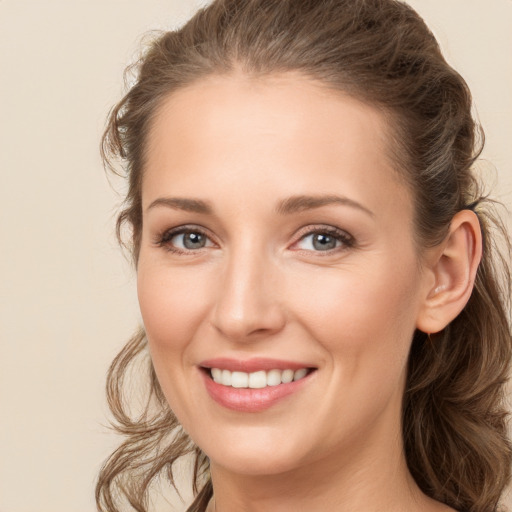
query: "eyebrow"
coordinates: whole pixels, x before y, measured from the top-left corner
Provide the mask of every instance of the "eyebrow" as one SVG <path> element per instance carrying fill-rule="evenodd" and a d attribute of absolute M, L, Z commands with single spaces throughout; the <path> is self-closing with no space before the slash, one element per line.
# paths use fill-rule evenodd
<path fill-rule="evenodd" d="M 285 199 L 279 202 L 276 208 L 276 212 L 281 215 L 288 215 L 311 209 L 314 209 L 329 205 L 336 204 L 355 208 L 373 217 L 375 216 L 373 212 L 356 201 L 343 196 L 333 195 L 319 195 L 315 196 L 307 195 L 296 195 Z M 162 197 L 156 199 L 148 206 L 146 211 L 159 206 L 164 206 L 169 208 L 208 215 L 213 215 L 213 208 L 210 202 L 198 199 L 173 197 Z"/>
<path fill-rule="evenodd" d="M 317 196 L 303 195 L 299 195 L 295 196 L 292 196 L 280 202 L 275 210 L 282 215 L 297 213 L 306 210 L 318 208 L 333 204 L 337 204 L 352 207 L 362 211 L 372 217 L 376 216 L 373 212 L 358 202 L 343 196 L 333 195 L 321 195 Z"/>
<path fill-rule="evenodd" d="M 186 198 L 170 197 L 162 197 L 156 199 L 148 206 L 146 211 L 158 206 L 165 206 L 174 209 L 203 214 L 213 214 L 213 209 L 211 204 L 203 200 Z"/>

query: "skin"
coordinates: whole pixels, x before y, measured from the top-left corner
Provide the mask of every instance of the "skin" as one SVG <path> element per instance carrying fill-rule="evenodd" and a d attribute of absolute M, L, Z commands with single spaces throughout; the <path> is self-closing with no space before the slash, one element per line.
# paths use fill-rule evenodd
<path fill-rule="evenodd" d="M 469 295 L 479 258 L 479 240 L 472 212 L 459 213 L 444 244 L 420 255 L 413 241 L 413 199 L 387 155 L 386 122 L 376 109 L 300 76 L 291 74 L 256 79 L 243 76 L 210 77 L 172 94 L 159 109 L 150 132 L 143 184 L 143 232 L 138 264 L 138 296 L 153 363 L 164 394 L 187 433 L 210 458 L 215 500 L 209 508 L 218 512 L 241 511 L 437 511 L 451 509 L 423 495 L 409 474 L 402 451 L 400 417 L 408 353 L 415 328 L 433 332 L 443 328 L 462 308 Z M 304 362 L 317 369 L 311 379 L 298 391 L 262 412 L 235 412 L 214 402 L 206 391 L 198 363 L 213 357 L 248 359 L 256 356 Z M 275 207 L 291 196 L 326 196 L 343 195 L 344 201 L 282 214 Z M 311 234 L 325 232 L 326 227 L 336 227 L 344 234 L 330 251 L 318 249 Z M 207 237 L 204 247 L 187 249 L 183 234 L 164 236 L 170 229 L 184 226 Z M 186 211 L 161 198 L 197 199 L 208 203 L 212 212 Z"/>

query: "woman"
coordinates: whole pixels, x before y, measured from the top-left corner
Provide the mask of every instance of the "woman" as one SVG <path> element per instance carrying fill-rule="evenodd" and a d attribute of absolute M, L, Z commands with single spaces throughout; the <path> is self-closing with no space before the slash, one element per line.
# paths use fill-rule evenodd
<path fill-rule="evenodd" d="M 471 97 L 465 82 L 444 60 L 432 35 L 414 10 L 395 0 L 219 0 L 202 10 L 180 30 L 163 34 L 143 55 L 136 83 L 111 113 L 103 144 L 105 160 L 123 159 L 130 187 L 117 226 L 129 225 L 144 327 L 115 359 L 108 379 L 109 404 L 127 440 L 103 466 L 96 491 L 99 510 L 120 511 L 119 490 L 135 510 L 147 510 L 150 484 L 162 473 L 173 483 L 172 464 L 185 454 L 195 454 L 193 482 L 197 496 L 189 511 L 387 510 L 426 511 L 495 511 L 509 478 L 511 453 L 505 425 L 504 390 L 512 350 L 508 317 L 510 290 L 506 262 L 495 248 L 499 225 L 471 169 L 480 152 L 479 132 L 471 116 Z M 129 414 L 123 394 L 124 378 L 131 364 L 150 352 L 147 403 L 141 414 Z"/>

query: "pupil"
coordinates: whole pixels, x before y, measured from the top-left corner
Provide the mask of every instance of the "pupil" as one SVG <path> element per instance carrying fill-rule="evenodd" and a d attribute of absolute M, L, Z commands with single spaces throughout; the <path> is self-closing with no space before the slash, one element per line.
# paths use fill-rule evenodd
<path fill-rule="evenodd" d="M 204 247 L 205 240 L 203 235 L 199 233 L 186 233 L 184 237 L 184 246 L 188 249 L 193 249 L 200 248 Z"/>
<path fill-rule="evenodd" d="M 331 236 L 323 234 L 316 234 L 313 239 L 313 245 L 315 249 L 320 250 L 327 250 L 335 248 L 336 242 L 335 238 Z"/>

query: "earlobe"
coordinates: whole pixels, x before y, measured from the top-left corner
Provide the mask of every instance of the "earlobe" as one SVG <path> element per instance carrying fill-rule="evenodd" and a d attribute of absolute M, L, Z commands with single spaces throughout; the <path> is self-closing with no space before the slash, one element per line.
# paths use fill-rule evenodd
<path fill-rule="evenodd" d="M 430 279 L 417 320 L 417 329 L 429 333 L 433 333 L 441 331 L 462 311 L 470 297 L 472 292 L 476 274 L 482 253 L 482 241 L 480 225 L 477 215 L 473 211 L 463 210 L 455 215 L 450 225 L 450 230 L 444 241 L 432 253 L 432 258 L 428 265 L 430 272 Z"/>

